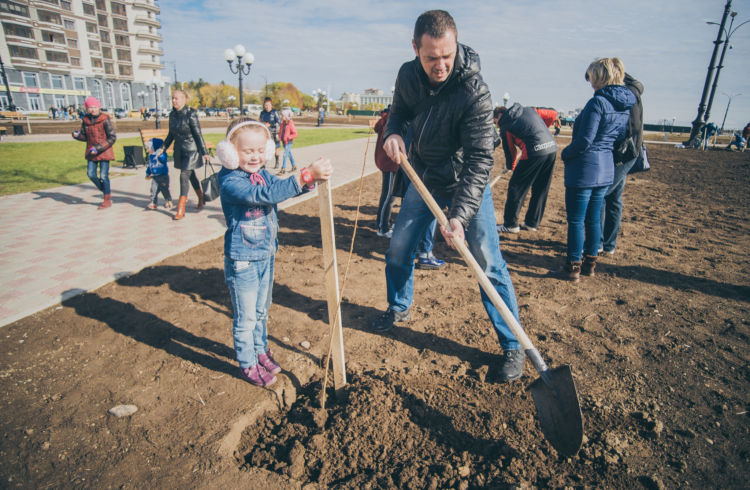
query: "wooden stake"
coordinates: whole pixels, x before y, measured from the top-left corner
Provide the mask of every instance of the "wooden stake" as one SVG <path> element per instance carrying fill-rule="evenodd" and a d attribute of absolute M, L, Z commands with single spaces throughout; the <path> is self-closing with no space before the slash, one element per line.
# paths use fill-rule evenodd
<path fill-rule="evenodd" d="M 325 181 L 318 183 L 318 187 L 323 255 L 323 263 L 326 285 L 329 322 L 331 329 L 331 347 L 333 366 L 334 389 L 338 392 L 346 383 L 345 360 L 343 344 L 343 333 L 340 308 L 339 283 L 336 255 L 332 201 L 329 183 Z"/>

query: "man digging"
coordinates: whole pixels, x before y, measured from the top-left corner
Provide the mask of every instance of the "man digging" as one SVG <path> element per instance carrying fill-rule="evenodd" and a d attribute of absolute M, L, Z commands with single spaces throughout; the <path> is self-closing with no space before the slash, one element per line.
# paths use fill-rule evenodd
<path fill-rule="evenodd" d="M 414 125 L 414 140 L 410 147 L 410 162 L 440 206 L 447 207 L 450 229 L 441 227 L 441 232 L 448 243 L 454 237 L 468 242 L 468 247 L 515 318 L 518 319 L 518 306 L 507 266 L 501 254 L 491 190 L 488 181 L 493 166 L 494 132 L 490 91 L 480 75 L 479 56 L 470 47 L 457 43 L 457 29 L 450 13 L 440 10 L 431 10 L 420 15 L 416 22 L 412 44 L 417 58 L 402 65 L 397 77 L 389 121 L 386 128 L 384 149 L 391 159 L 400 163 L 400 153 L 405 151 L 402 130 L 408 120 Z M 409 186 L 402 202 L 386 257 L 386 277 L 388 308 L 371 326 L 374 331 L 385 332 L 410 319 L 409 309 L 413 301 L 414 261 L 417 246 L 426 229 L 434 218 L 414 186 Z M 505 382 L 521 378 L 525 355 L 514 335 L 483 290 L 481 298 L 504 352 L 496 373 L 498 379 Z"/>

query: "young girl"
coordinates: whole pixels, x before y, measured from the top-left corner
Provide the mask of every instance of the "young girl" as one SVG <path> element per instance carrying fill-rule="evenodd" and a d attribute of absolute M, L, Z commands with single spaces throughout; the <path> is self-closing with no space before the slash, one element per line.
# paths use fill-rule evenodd
<path fill-rule="evenodd" d="M 116 140 L 116 135 L 114 127 L 107 114 L 101 113 L 101 104 L 95 97 L 89 96 L 85 101 L 86 116 L 82 118 L 81 130 L 72 132 L 73 138 L 86 143 L 85 157 L 87 161 L 87 175 L 94 184 L 104 195 L 104 200 L 98 209 L 105 209 L 111 207 L 111 196 L 109 175 L 109 162 L 115 158 L 112 146 Z M 97 167 L 99 167 L 99 174 L 97 177 Z"/>
<path fill-rule="evenodd" d="M 282 111 L 282 122 L 279 131 L 279 138 L 284 147 L 284 151 L 281 169 L 278 174 L 284 174 L 286 165 L 287 157 L 289 158 L 292 172 L 296 170 L 296 166 L 294 160 L 291 150 L 293 141 L 298 135 L 295 125 L 292 119 L 292 111 L 288 109 Z"/>
<path fill-rule="evenodd" d="M 241 370 L 241 377 L 256 386 L 269 386 L 276 381 L 275 375 L 282 370 L 269 351 L 267 337 L 267 323 L 272 291 L 275 253 L 278 247 L 278 227 L 277 204 L 313 188 L 315 181 L 329 180 L 332 170 L 330 160 L 320 158 L 294 176 L 284 179 L 278 178 L 263 167 L 274 155 L 273 137 L 265 125 L 249 118 L 238 118 L 230 123 L 225 140 L 217 144 L 217 154 L 224 168 L 218 174 L 221 202 L 227 226 L 224 243 L 225 265 L 225 279 L 229 287 L 233 308 L 233 333 L 236 356 Z"/>

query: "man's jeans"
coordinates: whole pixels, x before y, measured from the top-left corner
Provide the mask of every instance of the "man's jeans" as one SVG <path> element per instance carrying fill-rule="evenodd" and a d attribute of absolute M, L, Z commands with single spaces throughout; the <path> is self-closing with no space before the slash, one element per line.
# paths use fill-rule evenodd
<path fill-rule="evenodd" d="M 626 183 L 628 173 L 635 163 L 638 158 L 635 158 L 630 161 L 625 162 L 615 168 L 614 182 L 608 188 L 605 194 L 604 202 L 601 213 L 602 230 L 602 246 L 604 251 L 611 252 L 615 250 L 617 237 L 620 227 L 622 215 L 623 205 L 622 197 Z"/>
<path fill-rule="evenodd" d="M 268 351 L 267 332 L 268 313 L 272 298 L 272 292 L 274 269 L 274 256 L 268 259 L 256 261 L 234 261 L 225 256 L 225 279 L 229 288 L 233 307 L 233 333 L 235 352 L 240 368 L 247 368 L 257 365 L 257 355 Z"/>
<path fill-rule="evenodd" d="M 394 231 L 386 257 L 386 283 L 389 308 L 395 311 L 407 311 L 413 302 L 414 275 L 414 261 L 417 248 L 426 231 L 435 219 L 414 186 L 409 186 L 394 226 Z M 496 227 L 494 207 L 491 190 L 487 185 L 479 210 L 465 231 L 466 239 L 471 252 L 514 316 L 518 320 L 518 308 L 515 294 L 507 266 L 502 256 Z M 520 345 L 499 313 L 485 293 L 481 291 L 482 302 L 494 327 L 503 350 L 519 349 Z M 441 207 L 450 206 L 450 198 L 435 199 Z"/>
<path fill-rule="evenodd" d="M 586 188 L 566 187 L 565 198 L 568 225 L 567 242 L 567 260 L 574 262 L 580 262 L 582 258 L 582 252 L 590 256 L 597 256 L 601 236 L 601 209 L 605 193 L 609 186 Z"/>
<path fill-rule="evenodd" d="M 109 161 L 87 161 L 87 174 L 89 178 L 96 187 L 106 195 L 110 193 L 109 167 L 110 165 Z M 97 167 L 99 167 L 99 176 L 97 176 Z"/>
<path fill-rule="evenodd" d="M 294 142 L 290 141 L 284 145 L 284 151 L 281 169 L 285 169 L 286 165 L 287 158 L 288 158 L 293 169 L 296 165 L 291 151 L 293 143 Z"/>

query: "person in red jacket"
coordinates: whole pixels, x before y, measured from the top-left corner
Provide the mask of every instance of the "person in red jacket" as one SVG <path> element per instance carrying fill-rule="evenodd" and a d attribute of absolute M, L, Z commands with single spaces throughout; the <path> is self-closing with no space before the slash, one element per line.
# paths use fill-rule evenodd
<path fill-rule="evenodd" d="M 105 209 L 111 207 L 111 192 L 109 176 L 109 162 L 114 159 L 114 152 L 112 147 L 116 140 L 116 135 L 114 127 L 108 115 L 101 112 L 101 104 L 97 98 L 90 96 L 83 102 L 87 113 L 82 119 L 81 129 L 72 133 L 73 138 L 86 143 L 85 157 L 87 161 L 87 173 L 89 178 L 104 195 L 104 199 L 98 209 Z"/>
<path fill-rule="evenodd" d="M 281 169 L 277 174 L 284 174 L 286 165 L 287 157 L 289 158 L 292 172 L 296 170 L 296 166 L 294 160 L 291 150 L 293 141 L 298 135 L 295 125 L 292 119 L 293 115 L 291 110 L 287 109 L 281 112 L 282 120 L 279 130 L 279 140 L 284 147 L 284 151 Z"/>

